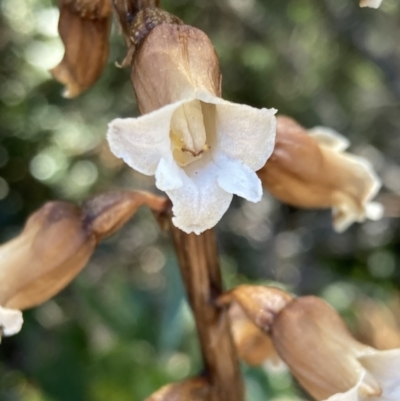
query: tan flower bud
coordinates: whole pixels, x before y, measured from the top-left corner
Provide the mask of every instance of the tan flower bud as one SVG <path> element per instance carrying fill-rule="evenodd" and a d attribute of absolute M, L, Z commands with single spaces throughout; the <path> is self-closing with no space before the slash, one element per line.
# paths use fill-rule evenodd
<path fill-rule="evenodd" d="M 279 355 L 288 365 L 294 375 L 305 389 L 317 400 L 324 400 L 338 393 L 344 393 L 358 386 L 358 392 L 365 396 L 379 396 L 381 392 L 380 384 L 366 370 L 358 359 L 364 355 L 374 354 L 374 350 L 358 342 L 352 337 L 347 328 L 337 313 L 328 304 L 316 297 L 308 296 L 295 299 L 285 307 L 275 319 L 271 332 L 273 343 Z"/>
<path fill-rule="evenodd" d="M 120 191 L 100 195 L 86 202 L 81 208 L 65 202 L 51 202 L 46 204 L 29 218 L 23 231 L 18 237 L 0 247 L 0 326 L 3 326 L 5 335 L 16 333 L 20 318 L 16 311 L 26 309 L 37 305 L 47 300 L 66 286 L 81 270 L 85 266 L 97 243 L 105 237 L 113 234 L 134 214 L 139 206 L 146 204 L 156 211 L 162 211 L 166 204 L 166 199 L 145 193 Z"/>
<path fill-rule="evenodd" d="M 206 34 L 200 30 L 190 26 L 167 23 L 155 26 L 145 38 L 133 60 L 131 78 L 136 95 L 139 108 L 142 114 L 148 113 L 169 104 L 186 99 L 195 99 L 199 91 L 220 97 L 221 93 L 221 77 L 218 58 L 211 42 Z"/>
<path fill-rule="evenodd" d="M 254 324 L 250 320 L 238 304 L 235 303 L 230 306 L 229 314 L 234 341 L 240 358 L 250 365 L 258 366 L 268 362 L 273 366 L 277 366 L 281 365 L 281 361 L 275 350 L 271 340 L 269 336 Z"/>
<path fill-rule="evenodd" d="M 282 290 L 273 287 L 269 287 L 248 285 L 242 285 L 224 294 L 218 299 L 217 303 L 222 306 L 225 305 L 229 305 L 235 302 L 239 305 L 251 320 L 255 324 L 261 329 L 267 333 L 270 329 L 276 316 L 293 298 L 288 294 Z"/>
<path fill-rule="evenodd" d="M 38 304 L 51 297 L 66 285 L 86 263 L 93 251 L 96 244 L 95 235 L 83 228 L 81 211 L 78 207 L 64 202 L 50 202 L 44 206 L 30 217 L 22 233 L 15 239 L 4 245 L 0 249 L 3 261 L 0 271 L 0 305 L 4 307 L 22 310 Z"/>
<path fill-rule="evenodd" d="M 347 140 L 333 131 L 325 128 L 318 128 L 308 131 L 288 117 L 277 116 L 278 123 L 275 148 L 271 157 L 266 164 L 258 173 L 263 185 L 277 198 L 281 201 L 294 206 L 305 208 L 332 208 L 335 229 L 340 232 L 344 230 L 354 221 L 362 222 L 365 218 L 378 219 L 382 214 L 382 209 L 380 205 L 369 201 L 376 195 L 380 187 L 380 181 L 370 165 L 365 159 L 343 152 L 349 144 Z"/>
<path fill-rule="evenodd" d="M 195 378 L 189 379 L 185 381 L 164 386 L 159 390 L 144 401 L 209 401 L 211 389 L 210 385 L 206 379 L 198 377 L 199 378 Z"/>
<path fill-rule="evenodd" d="M 60 35 L 65 47 L 65 53 L 61 62 L 50 71 L 54 78 L 66 86 L 64 96 L 70 98 L 74 97 L 90 87 L 98 80 L 102 73 L 108 58 L 109 50 L 109 45 L 108 38 L 110 29 L 111 15 L 111 0 L 60 0 L 59 4 L 60 12 L 59 26 L 58 27 Z"/>
<path fill-rule="evenodd" d="M 400 314 L 400 299 L 398 295 L 385 302 L 368 298 L 364 298 L 357 302 L 354 308 L 357 325 L 356 328 L 356 337 L 365 343 L 379 350 L 387 350 L 396 348 L 400 348 L 400 326 L 398 318 Z"/>
<path fill-rule="evenodd" d="M 122 227 L 132 216 L 141 205 L 146 205 L 152 210 L 156 212 L 161 212 L 165 210 L 168 204 L 168 200 L 164 197 L 159 197 L 150 193 L 137 191 L 132 192 L 128 191 L 116 191 L 98 195 L 86 201 L 82 206 L 83 214 L 85 217 L 85 223 L 88 229 L 96 235 L 97 241 L 101 240 L 112 235 Z"/>

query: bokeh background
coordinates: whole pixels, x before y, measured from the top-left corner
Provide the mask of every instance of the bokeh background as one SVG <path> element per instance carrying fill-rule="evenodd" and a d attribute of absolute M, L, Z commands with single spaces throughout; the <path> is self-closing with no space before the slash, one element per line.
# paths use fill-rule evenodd
<path fill-rule="evenodd" d="M 400 347 L 399 255 L 400 233 L 400 72 L 400 3 L 396 0 L 384 0 L 380 10 L 360 9 L 356 0 L 163 0 L 163 6 L 190 24 L 203 29 L 211 38 L 220 56 L 224 98 L 258 107 L 274 107 L 309 127 L 324 125 L 335 129 L 351 139 L 353 152 L 369 158 L 383 180 L 382 200 L 387 204 L 390 218 L 353 226 L 342 235 L 332 232 L 330 211 L 303 211 L 282 205 L 266 193 L 261 203 L 253 204 L 237 199 L 217 227 L 224 277 L 228 287 L 244 282 L 278 283 L 297 294 L 315 294 L 324 298 L 339 311 L 357 337 L 379 348 Z M 199 371 L 201 363 L 192 317 L 186 302 L 170 240 L 161 234 L 149 211 L 143 209 L 117 234 L 100 245 L 86 268 L 69 287 L 52 300 L 25 314 L 25 324 L 20 335 L 4 339 L 0 347 L 0 401 L 141 401 L 163 384 L 184 378 Z M 61 85 L 52 80 L 48 70 L 60 61 L 64 49 L 57 33 L 58 8 L 55 0 L 0 0 L 0 241 L 5 242 L 19 233 L 28 215 L 48 200 L 57 199 L 79 202 L 96 193 L 114 188 L 135 188 L 155 191 L 152 179 L 129 170 L 109 152 L 105 139 L 107 123 L 116 116 L 133 116 L 138 114 L 129 79 L 129 70 L 116 68 L 114 63 L 123 59 L 125 52 L 123 39 L 114 27 L 109 62 L 102 78 L 93 88 L 74 100 L 63 99 Z M 249 401 L 308 399 L 287 372 L 254 368 L 244 365 Z"/>

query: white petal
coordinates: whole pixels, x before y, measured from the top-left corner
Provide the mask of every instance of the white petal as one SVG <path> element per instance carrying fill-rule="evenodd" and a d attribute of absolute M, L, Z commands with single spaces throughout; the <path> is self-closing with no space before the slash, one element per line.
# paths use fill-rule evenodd
<path fill-rule="evenodd" d="M 157 169 L 155 173 L 156 183 L 157 188 L 163 191 L 171 190 L 179 188 L 183 185 L 183 181 L 181 177 L 182 171 L 173 159 L 174 158 L 170 157 L 166 159 L 162 158 L 159 163 Z"/>
<path fill-rule="evenodd" d="M 216 111 L 215 118 L 216 139 L 219 150 L 227 155 L 232 159 L 236 159 L 241 161 L 255 171 L 263 167 L 268 159 L 271 155 L 275 144 L 276 126 L 275 109 L 259 109 L 244 105 L 232 103 L 206 93 L 199 93 L 195 96 L 206 103 L 215 104 Z"/>
<path fill-rule="evenodd" d="M 342 232 L 355 222 L 363 222 L 367 217 L 373 220 L 377 220 L 383 216 L 383 207 L 378 203 L 372 203 L 370 202 L 378 192 L 381 186 L 381 181 L 375 172 L 371 164 L 367 159 L 346 152 L 336 155 L 342 159 L 342 162 L 350 172 L 348 175 L 349 181 L 347 185 L 350 187 L 346 190 L 343 186 L 342 191 L 338 191 L 334 207 L 332 208 L 334 220 L 334 227 L 337 232 Z"/>
<path fill-rule="evenodd" d="M 233 160 L 221 154 L 215 161 L 219 168 L 218 177 L 218 185 L 225 191 L 242 197 L 252 202 L 260 202 L 262 195 L 262 185 L 260 180 L 255 172 L 251 168 L 237 160 Z"/>
<path fill-rule="evenodd" d="M 9 309 L 0 307 L 0 326 L 2 333 L 6 336 L 10 336 L 18 333 L 21 329 L 23 323 L 23 319 L 21 311 L 17 310 Z M 0 335 L 1 338 L 1 332 Z"/>
<path fill-rule="evenodd" d="M 186 167 L 184 173 L 180 176 L 183 180 L 183 186 L 177 189 L 166 191 L 174 205 L 172 210 L 174 215 L 173 222 L 180 229 L 188 233 L 194 232 L 198 234 L 216 225 L 228 208 L 232 198 L 232 194 L 226 192 L 220 188 L 217 182 L 219 168 L 208 158 L 204 158 Z"/>
<path fill-rule="evenodd" d="M 161 158 L 164 157 L 167 159 L 171 153 L 170 134 L 170 124 L 172 115 L 179 106 L 191 100 L 189 99 L 168 105 L 148 114 L 136 118 L 116 119 L 110 122 L 107 137 L 111 151 L 118 157 L 122 159 L 132 168 L 146 175 L 154 175 Z"/>
<path fill-rule="evenodd" d="M 360 7 L 364 7 L 379 8 L 382 2 L 382 0 L 361 0 L 360 3 Z"/>
<path fill-rule="evenodd" d="M 309 135 L 313 137 L 319 144 L 330 148 L 330 149 L 338 152 L 342 152 L 347 149 L 350 145 L 350 141 L 346 138 L 331 128 L 319 126 L 308 130 Z"/>
<path fill-rule="evenodd" d="M 364 379 L 365 381 L 366 372 L 362 373 L 364 374 L 361 374 L 360 378 L 356 385 L 346 392 L 342 393 L 338 393 L 330 397 L 326 400 L 323 401 L 367 401 L 367 400 L 364 396 L 360 395 L 360 387 L 362 386 Z M 368 401 L 375 401 L 373 400 L 368 398 Z"/>
<path fill-rule="evenodd" d="M 400 349 L 393 349 L 395 350 L 382 351 L 378 351 L 374 354 L 365 356 L 359 358 L 360 363 L 369 371 L 379 383 L 382 389 L 382 395 L 376 398 L 376 400 L 385 401 L 396 401 L 400 400 Z M 375 398 L 372 398 L 371 401 L 375 401 Z"/>
<path fill-rule="evenodd" d="M 366 205 L 366 217 L 371 220 L 376 221 L 381 219 L 384 215 L 384 209 L 383 205 L 377 202 L 371 202 Z"/>

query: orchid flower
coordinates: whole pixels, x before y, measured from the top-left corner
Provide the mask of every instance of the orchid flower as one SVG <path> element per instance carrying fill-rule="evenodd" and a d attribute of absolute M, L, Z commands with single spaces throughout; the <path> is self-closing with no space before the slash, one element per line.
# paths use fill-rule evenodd
<path fill-rule="evenodd" d="M 134 169 L 146 175 L 154 175 L 157 187 L 168 194 L 173 204 L 173 223 L 185 232 L 198 234 L 214 226 L 227 210 L 234 194 L 256 203 L 262 197 L 262 185 L 255 172 L 263 166 L 273 151 L 276 125 L 273 109 L 258 109 L 245 105 L 235 104 L 221 99 L 221 80 L 218 60 L 213 47 L 207 36 L 199 30 L 189 26 L 164 23 L 155 27 L 144 40 L 133 60 L 132 71 L 132 80 L 142 116 L 136 118 L 116 119 L 109 124 L 108 139 L 112 152 Z"/>

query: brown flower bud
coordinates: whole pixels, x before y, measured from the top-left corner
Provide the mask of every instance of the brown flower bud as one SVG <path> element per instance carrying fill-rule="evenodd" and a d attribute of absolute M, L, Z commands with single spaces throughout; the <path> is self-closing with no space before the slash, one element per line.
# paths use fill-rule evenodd
<path fill-rule="evenodd" d="M 302 386 L 317 400 L 324 400 L 337 393 L 344 393 L 358 386 L 358 392 L 367 396 L 380 396 L 381 388 L 374 378 L 366 370 L 358 358 L 366 355 L 373 354 L 374 350 L 356 341 L 351 335 L 339 315 L 327 304 L 317 297 L 308 296 L 295 299 L 284 308 L 274 321 L 271 332 L 273 343 L 279 355 L 287 364 Z M 363 375 L 365 379 L 360 383 Z"/>
<path fill-rule="evenodd" d="M 22 233 L 15 239 L 4 245 L 0 249 L 3 261 L 0 271 L 0 305 L 8 308 L 23 309 L 36 305 L 51 297 L 65 286 L 83 267 L 92 253 L 96 244 L 96 239 L 93 233 L 86 230 L 82 224 L 82 215 L 79 207 L 63 202 L 50 202 L 44 206 L 30 217 Z"/>
<path fill-rule="evenodd" d="M 381 205 L 370 202 L 380 188 L 380 182 L 372 168 L 365 159 L 343 152 L 349 144 L 347 140 L 331 130 L 324 128 L 315 128 L 309 132 L 292 119 L 284 116 L 278 116 L 275 148 L 271 157 L 258 174 L 265 188 L 281 201 L 294 206 L 305 208 L 333 208 L 334 228 L 339 232 L 344 230 L 354 221 L 362 222 L 367 217 L 373 219 L 381 218 Z"/>
<path fill-rule="evenodd" d="M 203 378 L 197 377 L 185 381 L 164 386 L 159 390 L 144 401 L 210 401 L 210 396 L 211 388 L 209 382 Z"/>
<path fill-rule="evenodd" d="M 269 336 L 254 324 L 250 320 L 238 304 L 235 303 L 230 306 L 229 313 L 233 338 L 240 358 L 250 365 L 257 366 L 269 361 L 273 366 L 278 366 L 281 362 L 281 361 L 275 350 L 271 340 Z"/>
<path fill-rule="evenodd" d="M 169 205 L 167 198 L 156 196 L 150 193 L 137 191 L 132 192 L 128 191 L 115 191 L 108 193 L 98 195 L 86 201 L 82 206 L 85 223 L 88 229 L 95 234 L 98 241 L 113 234 L 121 228 L 132 216 L 141 205 L 146 205 L 155 212 L 163 212 Z"/>
<path fill-rule="evenodd" d="M 81 270 L 85 266 L 97 243 L 102 239 L 116 232 L 136 211 L 139 206 L 146 204 L 156 211 L 161 211 L 165 207 L 167 200 L 147 193 L 120 191 L 100 195 L 86 202 L 81 208 L 65 202 L 50 202 L 46 204 L 29 218 L 23 231 L 18 237 L 0 247 L 0 258 L 2 262 L 0 268 L 0 326 L 6 326 L 6 320 L 12 326 L 9 309 L 14 310 L 23 310 L 37 305 L 47 300 L 66 286 Z M 16 331 L 9 329 L 10 334 Z M 4 331 L 7 335 L 7 326 Z M 18 318 L 15 314 L 11 316 Z"/>
<path fill-rule="evenodd" d="M 60 0 L 59 4 L 60 12 L 59 26 L 58 27 L 60 35 L 65 47 L 65 53 L 61 62 L 54 68 L 50 71 L 54 78 L 66 86 L 64 93 L 65 97 L 71 98 L 76 96 L 93 85 L 99 78 L 103 71 L 108 58 L 109 50 L 109 45 L 108 38 L 110 29 L 111 15 L 111 0 Z"/>
<path fill-rule="evenodd" d="M 265 332 L 269 331 L 273 323 L 275 318 L 279 313 L 293 298 L 288 294 L 282 290 L 273 287 L 269 287 L 248 285 L 242 285 L 224 294 L 218 299 L 217 303 L 222 306 L 232 304 L 233 302 L 237 302 L 253 323 Z"/>
<path fill-rule="evenodd" d="M 221 96 L 221 77 L 218 58 L 213 46 L 206 34 L 200 30 L 190 26 L 164 23 L 155 27 L 146 36 L 133 60 L 131 78 L 136 94 L 139 108 L 142 114 L 150 112 L 177 101 L 188 99 L 195 99 L 200 92 Z"/>

